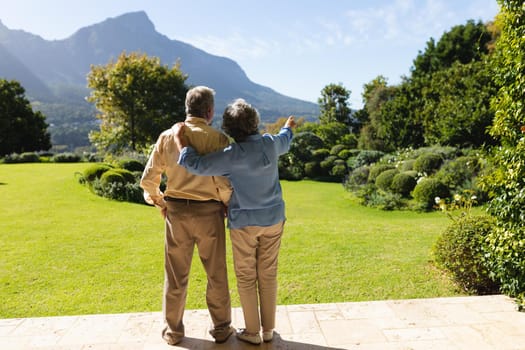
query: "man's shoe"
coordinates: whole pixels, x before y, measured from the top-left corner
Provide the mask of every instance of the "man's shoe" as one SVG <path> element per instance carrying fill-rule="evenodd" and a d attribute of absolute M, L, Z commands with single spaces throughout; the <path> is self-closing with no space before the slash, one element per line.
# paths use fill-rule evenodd
<path fill-rule="evenodd" d="M 229 337 L 233 334 L 234 330 L 235 329 L 231 326 L 226 326 L 228 327 L 218 327 L 213 329 L 209 331 L 209 334 L 215 339 L 215 343 L 222 343 L 226 342 Z"/>
<path fill-rule="evenodd" d="M 183 338 L 182 336 L 178 336 L 173 334 L 168 334 L 170 333 L 163 332 L 162 334 L 162 338 L 165 340 L 168 345 L 175 345 L 181 342 Z"/>
<path fill-rule="evenodd" d="M 263 331 L 263 335 L 262 337 L 264 342 L 271 342 L 273 339 L 273 330 L 269 330 L 271 331 Z"/>
<path fill-rule="evenodd" d="M 259 333 L 252 334 L 248 333 L 247 333 L 245 329 L 239 329 L 236 334 L 237 338 L 238 338 L 243 341 L 250 343 L 254 345 L 258 345 L 261 344 L 261 338 L 259 334 Z"/>

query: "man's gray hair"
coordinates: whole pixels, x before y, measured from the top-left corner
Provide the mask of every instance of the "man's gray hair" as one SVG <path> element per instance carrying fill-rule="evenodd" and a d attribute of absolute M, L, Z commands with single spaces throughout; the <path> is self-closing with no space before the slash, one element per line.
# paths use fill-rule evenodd
<path fill-rule="evenodd" d="M 185 110 L 187 115 L 199 117 L 205 117 L 209 109 L 214 107 L 214 99 L 215 91 L 212 89 L 205 86 L 199 86 L 192 88 L 187 92 L 185 102 Z"/>

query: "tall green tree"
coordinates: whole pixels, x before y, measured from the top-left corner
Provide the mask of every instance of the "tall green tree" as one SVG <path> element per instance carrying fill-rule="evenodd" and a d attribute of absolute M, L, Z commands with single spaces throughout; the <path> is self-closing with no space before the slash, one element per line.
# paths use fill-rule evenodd
<path fill-rule="evenodd" d="M 487 131 L 493 122 L 494 114 L 490 107 L 490 100 L 496 93 L 496 85 L 493 81 L 488 57 L 483 61 L 475 61 L 465 64 L 456 61 L 451 67 L 435 72 L 422 92 L 425 103 L 420 115 L 424 128 L 425 143 L 431 145 L 436 144 L 463 147 L 476 147 L 494 144 L 494 139 Z"/>
<path fill-rule="evenodd" d="M 503 291 L 514 296 L 521 296 L 521 301 L 525 301 L 525 135 L 525 15 L 525 3 L 521 0 L 498 0 L 501 11 L 496 22 L 501 27 L 501 35 L 497 41 L 494 62 L 494 77 L 499 88 L 497 95 L 492 101 L 495 115 L 491 133 L 500 140 L 501 146 L 497 151 L 495 158 L 496 171 L 486 180 L 492 195 L 490 203 L 490 213 L 497 218 L 497 226 L 488 239 L 493 250 L 488 258 L 492 263 L 491 270 L 496 278 L 501 282 Z"/>
<path fill-rule="evenodd" d="M 487 26 L 480 21 L 476 22 L 470 20 L 464 25 L 459 25 L 452 27 L 449 31 L 445 32 L 437 43 L 432 37 L 428 42 L 424 52 L 420 52 L 414 61 L 412 72 L 412 77 L 421 77 L 449 67 L 455 62 L 459 62 L 463 64 L 481 60 L 483 56 L 489 52 L 489 45 L 492 41 L 492 35 Z"/>
<path fill-rule="evenodd" d="M 318 105 L 319 103 L 321 113 L 319 119 L 322 124 L 325 123 L 338 122 L 347 125 L 349 124 L 349 119 L 351 111 L 349 101 L 351 91 L 347 90 L 342 84 L 330 84 L 325 86 L 321 92 L 321 96 L 318 100 Z"/>
<path fill-rule="evenodd" d="M 123 52 L 116 61 L 111 62 L 104 66 L 92 66 L 88 78 L 88 86 L 93 90 L 87 100 L 93 102 L 100 113 L 96 116 L 101 120 L 100 130 L 90 133 L 90 139 L 100 152 L 118 154 L 127 150 L 140 151 L 154 143 L 159 134 L 176 122 L 184 120 L 185 114 L 184 99 L 188 89 L 185 83 L 187 76 L 181 72 L 179 64 L 170 67 L 161 64 L 159 58 L 135 53 L 127 54 Z"/>
<path fill-rule="evenodd" d="M 437 42 L 432 38 L 428 41 L 424 52 L 420 52 L 414 61 L 410 76 L 404 77 L 402 83 L 393 87 L 386 86 L 379 77 L 365 87 L 366 111 L 369 121 L 361 131 L 359 141 L 359 147 L 384 151 L 391 151 L 398 148 L 415 147 L 436 143 L 460 145 L 478 145 L 491 139 L 483 132 L 493 116 L 488 107 L 488 101 L 495 90 L 490 78 L 490 72 L 486 65 L 475 63 L 485 61 L 494 37 L 486 26 L 480 22 L 469 21 L 464 25 L 456 26 L 444 34 Z"/>
<path fill-rule="evenodd" d="M 29 101 L 25 96 L 25 89 L 16 81 L 8 81 L 4 79 L 0 79 L 0 156 L 4 156 L 11 153 L 18 153 L 45 150 L 51 149 L 50 135 L 47 130 L 48 126 L 45 120 L 45 116 L 39 111 L 33 111 Z"/>

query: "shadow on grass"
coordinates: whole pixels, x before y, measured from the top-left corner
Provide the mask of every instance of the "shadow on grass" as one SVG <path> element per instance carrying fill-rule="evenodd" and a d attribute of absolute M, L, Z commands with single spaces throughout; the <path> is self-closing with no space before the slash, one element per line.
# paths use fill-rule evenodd
<path fill-rule="evenodd" d="M 233 335 L 224 344 L 217 344 L 209 340 L 187 337 L 183 338 L 183 340 L 175 346 L 169 348 L 174 349 L 182 349 L 223 350 L 251 350 L 255 349 L 272 350 L 345 350 L 342 348 L 324 346 L 305 343 L 297 341 L 284 340 L 278 333 L 274 333 L 274 338 L 272 342 L 265 343 L 265 341 L 259 345 L 253 345 L 239 340 Z"/>

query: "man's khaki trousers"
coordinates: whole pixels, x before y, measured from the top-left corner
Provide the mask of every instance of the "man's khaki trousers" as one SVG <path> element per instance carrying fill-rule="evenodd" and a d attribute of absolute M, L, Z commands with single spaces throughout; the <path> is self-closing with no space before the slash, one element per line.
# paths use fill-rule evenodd
<path fill-rule="evenodd" d="M 180 200 L 166 201 L 167 205 L 165 252 L 165 277 L 163 307 L 163 312 L 165 323 L 164 335 L 184 336 L 183 316 L 185 307 L 190 269 L 195 245 L 197 245 L 199 256 L 207 275 L 206 301 L 214 327 L 230 326 L 231 320 L 231 306 L 227 274 L 225 241 L 224 212 L 222 203 L 213 201 L 209 202 L 203 202 Z"/>
<path fill-rule="evenodd" d="M 230 229 L 231 236 L 233 257 L 239 295 L 245 321 L 246 333 L 259 333 L 262 325 L 263 330 L 273 330 L 275 326 L 275 315 L 276 311 L 278 256 L 284 224 L 282 222 L 275 225 L 266 227 L 258 226 L 249 226 L 238 229 Z M 259 310 L 258 301 L 260 302 L 260 315 Z"/>

